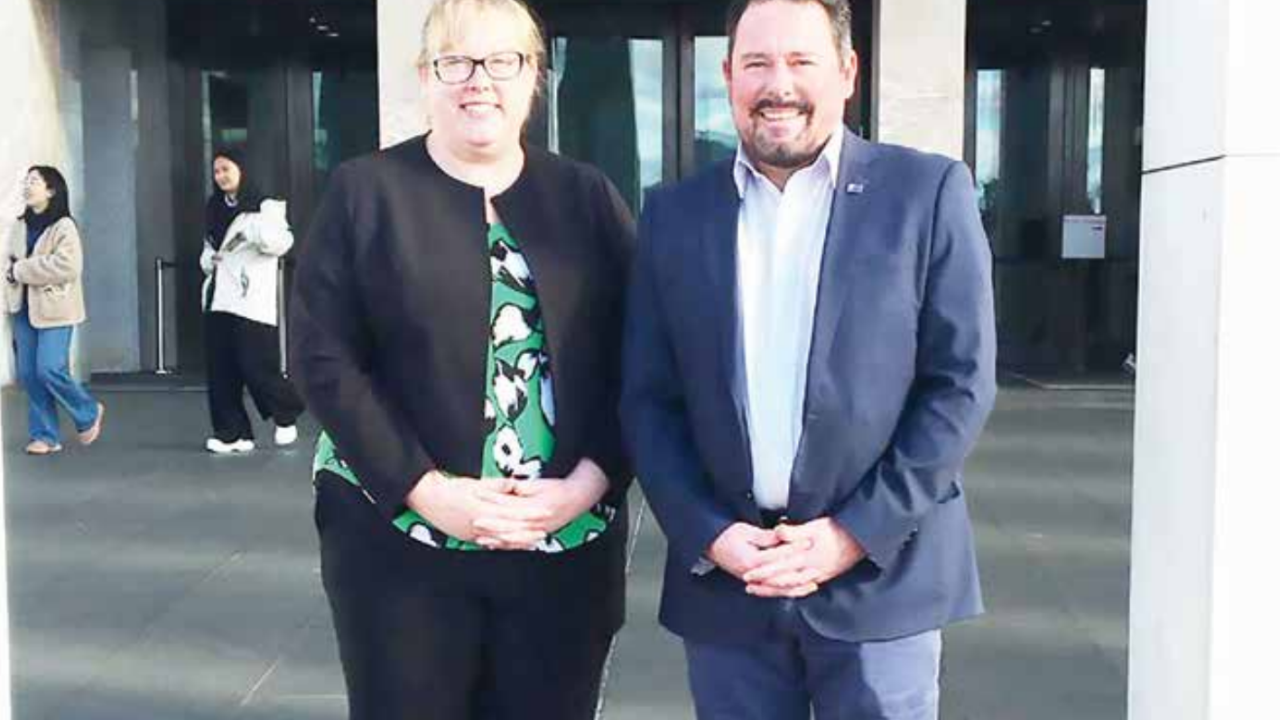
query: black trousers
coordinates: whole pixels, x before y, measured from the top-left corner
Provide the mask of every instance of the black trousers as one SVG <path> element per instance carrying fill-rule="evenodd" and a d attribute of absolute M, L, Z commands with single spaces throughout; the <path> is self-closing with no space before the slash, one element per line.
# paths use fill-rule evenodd
<path fill-rule="evenodd" d="M 263 419 L 271 419 L 279 426 L 293 425 L 304 409 L 303 402 L 293 387 L 280 373 L 279 341 L 276 327 L 221 312 L 205 312 L 205 338 L 208 384 L 208 403 L 215 437 L 224 442 L 253 438 L 252 424 L 245 409 L 243 395 L 247 388 Z"/>
<path fill-rule="evenodd" d="M 348 692 L 349 720 L 591 720 L 594 716 L 602 668 L 614 634 L 621 623 L 622 551 L 627 536 L 623 512 L 608 533 L 583 547 L 558 555 L 524 552 L 463 552 L 430 548 L 398 532 L 358 491 L 339 478 L 323 473 L 317 485 L 316 523 L 320 538 L 323 581 L 332 612 Z"/>

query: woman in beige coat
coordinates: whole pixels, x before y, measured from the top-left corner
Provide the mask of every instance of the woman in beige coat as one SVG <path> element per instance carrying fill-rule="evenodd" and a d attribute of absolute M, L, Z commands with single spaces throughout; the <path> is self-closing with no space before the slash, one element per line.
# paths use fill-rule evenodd
<path fill-rule="evenodd" d="M 81 278 L 83 262 L 82 246 L 77 226 L 70 214 L 66 180 L 54 167 L 34 166 L 28 172 L 24 187 L 25 212 L 19 217 L 11 235 L 4 269 L 7 309 L 12 316 L 18 376 L 28 395 L 30 440 L 25 452 L 35 455 L 48 455 L 61 451 L 57 406 L 61 405 L 70 415 L 82 444 L 92 444 L 100 434 L 104 408 L 69 373 L 68 360 L 74 326 L 86 320 Z"/>

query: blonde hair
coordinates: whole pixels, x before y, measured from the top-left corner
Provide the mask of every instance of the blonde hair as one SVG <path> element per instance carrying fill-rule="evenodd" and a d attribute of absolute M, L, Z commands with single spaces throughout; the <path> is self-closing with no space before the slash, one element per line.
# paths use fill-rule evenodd
<path fill-rule="evenodd" d="M 420 69 L 427 70 L 435 56 L 448 46 L 458 41 L 467 33 L 485 27 L 484 19 L 488 16 L 495 15 L 503 17 L 515 23 L 522 38 L 522 46 L 515 49 L 525 54 L 540 79 L 546 56 L 545 39 L 540 24 L 528 6 L 521 0 L 436 0 L 429 10 L 422 29 L 422 42 L 417 64 Z"/>

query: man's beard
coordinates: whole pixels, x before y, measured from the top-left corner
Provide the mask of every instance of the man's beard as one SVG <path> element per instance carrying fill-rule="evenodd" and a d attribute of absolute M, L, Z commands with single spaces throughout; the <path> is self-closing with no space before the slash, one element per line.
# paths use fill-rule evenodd
<path fill-rule="evenodd" d="M 753 123 L 749 137 L 743 137 L 743 145 L 747 155 L 753 162 L 787 170 L 793 170 L 812 164 L 821 152 L 821 147 L 805 147 L 804 143 L 812 126 L 813 114 L 813 104 L 803 100 L 784 101 L 767 97 L 756 102 L 751 111 Z M 762 124 L 767 122 L 762 116 L 763 111 L 771 109 L 795 109 L 804 123 L 804 130 L 796 137 L 782 141 L 775 141 L 768 138 Z"/>

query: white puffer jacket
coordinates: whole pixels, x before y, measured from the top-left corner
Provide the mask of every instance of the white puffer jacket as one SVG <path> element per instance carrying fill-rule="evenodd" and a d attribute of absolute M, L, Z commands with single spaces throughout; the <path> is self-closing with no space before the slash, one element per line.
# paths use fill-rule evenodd
<path fill-rule="evenodd" d="M 278 318 L 277 295 L 277 273 L 278 259 L 290 250 L 294 240 L 286 215 L 286 201 L 267 199 L 262 202 L 258 212 L 243 212 L 232 221 L 221 244 L 222 250 L 217 252 L 206 237 L 200 261 L 205 277 L 201 292 L 202 301 L 208 297 L 208 286 L 215 272 L 217 280 L 212 301 L 205 311 L 225 312 L 275 327 Z M 220 262 L 214 262 L 215 256 L 220 256 Z"/>

